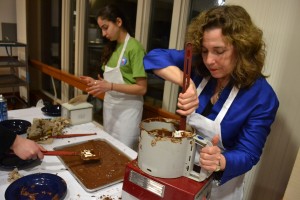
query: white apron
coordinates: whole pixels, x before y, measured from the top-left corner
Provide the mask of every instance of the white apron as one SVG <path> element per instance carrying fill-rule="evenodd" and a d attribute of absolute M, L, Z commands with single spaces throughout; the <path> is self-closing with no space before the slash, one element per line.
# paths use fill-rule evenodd
<path fill-rule="evenodd" d="M 225 149 L 222 142 L 221 132 L 221 128 L 220 124 L 227 112 L 231 104 L 235 98 L 239 90 L 234 86 L 228 97 L 221 110 L 214 121 L 211 120 L 197 113 L 193 113 L 187 117 L 188 123 L 197 130 L 197 134 L 202 135 L 203 138 L 208 138 L 212 139 L 215 134 L 219 134 L 220 141 L 218 145 L 223 151 Z M 214 180 L 212 183 L 212 187 L 211 194 L 209 200 L 241 200 L 243 197 L 244 174 L 232 179 L 219 187 Z M 198 96 L 199 96 L 208 82 L 209 79 L 203 79 L 199 86 L 198 85 L 197 92 Z"/>
<path fill-rule="evenodd" d="M 103 122 L 104 130 L 123 143 L 131 148 L 135 150 L 137 149 L 139 132 L 140 134 L 139 123 L 141 122 L 143 109 L 143 97 L 139 95 L 131 95 L 114 91 L 106 91 L 104 99 L 103 118 Z M 125 84 L 120 69 L 121 62 L 130 36 L 131 35 L 127 34 L 125 40 L 124 45 L 118 60 L 117 66 L 114 69 L 106 65 L 103 76 L 104 76 L 104 79 L 112 83 Z"/>

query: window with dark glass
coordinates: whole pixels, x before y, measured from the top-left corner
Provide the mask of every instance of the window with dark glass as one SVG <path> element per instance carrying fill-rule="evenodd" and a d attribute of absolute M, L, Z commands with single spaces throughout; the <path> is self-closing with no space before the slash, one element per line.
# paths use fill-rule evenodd
<path fill-rule="evenodd" d="M 173 0 L 156 0 L 152 2 L 150 19 L 150 23 L 148 39 L 148 46 L 147 51 L 157 48 L 163 48 L 167 49 L 169 46 L 170 33 L 171 27 L 173 7 Z M 144 99 L 146 103 L 157 107 L 161 107 L 162 103 L 164 88 L 164 80 L 159 78 L 152 73 L 148 71 L 148 89 Z"/>
<path fill-rule="evenodd" d="M 41 4 L 41 36 L 41 61 L 46 64 L 58 69 L 61 69 L 61 12 L 62 14 L 61 7 L 61 1 L 57 0 L 44 0 L 40 2 Z M 42 89 L 57 97 L 57 98 L 61 98 L 61 86 L 60 81 L 53 79 L 47 75 L 43 74 L 42 77 Z"/>

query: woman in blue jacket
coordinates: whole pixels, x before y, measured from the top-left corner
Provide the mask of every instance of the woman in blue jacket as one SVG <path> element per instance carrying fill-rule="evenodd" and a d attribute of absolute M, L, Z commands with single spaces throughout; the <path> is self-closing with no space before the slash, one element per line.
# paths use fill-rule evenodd
<path fill-rule="evenodd" d="M 215 171 L 216 179 L 213 183 L 210 199 L 243 199 L 243 182 L 245 173 L 251 169 L 259 160 L 272 124 L 274 120 L 279 104 L 276 94 L 266 80 L 266 76 L 262 74 L 265 57 L 265 45 L 262 38 L 263 33 L 257 26 L 253 24 L 251 18 L 245 9 L 239 6 L 232 5 L 215 7 L 202 13 L 192 21 L 187 30 L 186 41 L 193 45 L 193 71 L 191 84 L 184 94 L 179 94 L 177 113 L 188 116 L 186 121 L 195 128 L 198 134 L 211 139 L 214 145 L 213 147 L 205 147 L 200 150 L 200 166 L 209 171 Z M 149 52 L 144 59 L 145 70 L 151 70 L 160 77 L 182 86 L 183 74 L 181 70 L 184 64 L 184 50 L 172 50 L 156 49 Z"/>

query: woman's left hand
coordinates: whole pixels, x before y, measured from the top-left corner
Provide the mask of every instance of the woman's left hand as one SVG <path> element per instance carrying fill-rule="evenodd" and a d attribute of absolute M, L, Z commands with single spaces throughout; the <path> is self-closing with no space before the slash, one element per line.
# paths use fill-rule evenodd
<path fill-rule="evenodd" d="M 98 75 L 98 80 L 96 80 L 92 82 L 90 82 L 87 84 L 88 86 L 86 89 L 86 90 L 88 93 L 89 94 L 94 95 L 92 96 L 97 96 L 107 91 L 110 91 L 112 86 L 112 83 L 108 82 L 100 77 L 100 75 Z"/>
<path fill-rule="evenodd" d="M 223 170 L 225 169 L 226 161 L 224 156 L 222 155 L 221 150 L 217 145 L 219 141 L 219 135 L 217 135 L 213 137 L 212 142 L 213 146 L 207 146 L 201 149 L 200 152 L 200 166 L 206 170 L 209 171 L 214 172 L 218 171 Z"/>

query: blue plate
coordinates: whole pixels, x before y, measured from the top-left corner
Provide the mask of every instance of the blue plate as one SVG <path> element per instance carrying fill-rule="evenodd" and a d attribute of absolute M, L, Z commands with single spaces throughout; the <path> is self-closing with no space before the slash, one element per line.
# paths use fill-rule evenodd
<path fill-rule="evenodd" d="M 27 129 L 27 128 L 31 126 L 31 123 L 29 121 L 17 119 L 13 119 L 15 120 L 5 120 L 0 122 L 0 125 L 4 127 L 10 132 L 16 134 L 22 134 L 26 133 Z"/>
<path fill-rule="evenodd" d="M 61 105 L 48 105 L 41 108 L 41 109 L 44 114 L 48 116 L 51 116 L 56 117 L 61 116 Z"/>
<path fill-rule="evenodd" d="M 27 175 L 15 181 L 9 185 L 5 192 L 5 200 L 26 200 L 30 199 L 41 200 L 48 200 L 57 199 L 61 200 L 65 198 L 67 191 L 67 186 L 65 181 L 59 176 L 53 174 L 47 173 L 37 173 L 35 174 Z"/>

